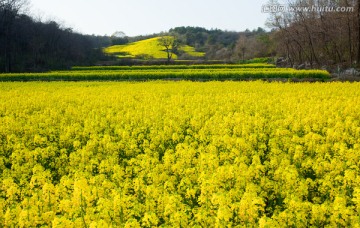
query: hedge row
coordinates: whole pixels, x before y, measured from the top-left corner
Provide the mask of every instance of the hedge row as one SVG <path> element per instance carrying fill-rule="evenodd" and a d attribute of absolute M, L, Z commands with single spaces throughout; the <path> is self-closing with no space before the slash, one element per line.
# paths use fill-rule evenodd
<path fill-rule="evenodd" d="M 105 71 L 97 72 L 99 71 L 90 72 L 92 71 L 82 72 L 61 72 L 39 73 L 2 74 L 0 74 L 0 81 L 111 81 L 134 80 L 153 80 L 170 79 L 193 80 L 231 80 L 254 79 L 281 78 L 297 78 L 302 79 L 307 78 L 328 79 L 330 74 L 326 71 L 318 70 L 296 70 L 290 69 L 288 70 L 277 70 L 271 71 L 267 70 L 261 71 L 257 70 L 225 71 L 220 70 L 218 71 L 148 71 L 141 72 L 137 71 Z"/>
<path fill-rule="evenodd" d="M 98 71 L 111 70 L 109 71 L 116 70 L 139 70 L 160 69 L 222 69 L 224 68 L 229 69 L 234 68 L 232 69 L 245 68 L 275 68 L 275 66 L 276 65 L 260 63 L 262 64 L 255 63 L 257 64 L 225 64 L 203 65 L 162 65 L 140 66 L 95 66 L 85 67 L 77 66 L 72 68 L 71 70 L 74 71 L 83 71 L 85 70 Z"/>

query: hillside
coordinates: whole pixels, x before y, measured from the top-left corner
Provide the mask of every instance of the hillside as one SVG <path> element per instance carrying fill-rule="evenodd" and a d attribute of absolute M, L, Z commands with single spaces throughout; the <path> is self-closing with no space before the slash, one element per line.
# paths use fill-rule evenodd
<path fill-rule="evenodd" d="M 115 45 L 104 49 L 105 53 L 118 56 L 120 58 L 145 58 L 166 59 L 167 55 L 163 48 L 160 44 L 159 46 L 159 41 L 160 37 L 151 38 L 123 45 Z M 202 57 L 206 54 L 202 52 L 197 52 L 194 47 L 188 45 L 184 45 L 179 48 L 179 52 L 182 56 L 186 55 L 190 57 Z M 177 59 L 179 55 L 173 55 L 173 59 Z"/>

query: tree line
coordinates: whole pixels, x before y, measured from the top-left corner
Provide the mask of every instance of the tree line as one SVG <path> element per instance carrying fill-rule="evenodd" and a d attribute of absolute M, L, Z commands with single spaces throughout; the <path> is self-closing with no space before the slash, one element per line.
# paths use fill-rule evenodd
<path fill-rule="evenodd" d="M 110 44 L 106 37 L 102 37 L 83 35 L 75 32 L 69 28 L 65 28 L 55 21 L 50 21 L 44 22 L 36 20 L 22 11 L 26 5 L 26 0 L 0 0 L 0 72 L 33 72 L 44 71 L 52 69 L 62 69 L 67 68 L 73 65 L 90 65 L 104 58 L 105 58 L 100 47 L 106 45 Z"/>
<path fill-rule="evenodd" d="M 285 10 L 274 12 L 270 14 L 266 24 L 270 31 L 259 28 L 252 31 L 248 30 L 241 32 L 224 31 L 216 29 L 212 30 L 196 27 L 178 27 L 169 31 L 177 36 L 186 44 L 193 46 L 199 51 L 206 52 L 206 59 L 212 60 L 243 61 L 243 62 L 253 58 L 270 57 L 282 57 L 286 66 L 297 67 L 301 66 L 312 68 L 326 68 L 330 70 L 334 70 L 334 68 L 346 68 L 359 66 L 360 60 L 360 0 L 288 0 Z M 270 5 L 281 5 L 275 0 L 269 0 Z"/>
<path fill-rule="evenodd" d="M 305 63 L 312 67 L 333 66 L 352 66 L 359 65 L 360 61 L 360 0 L 296 0 L 290 0 L 287 5 L 295 10 L 291 11 L 273 12 L 268 21 L 268 25 L 274 29 L 273 35 L 276 45 L 277 54 L 285 57 L 290 65 L 302 64 Z M 312 10 L 301 10 L 306 8 Z M 274 0 L 270 3 L 276 3 Z"/>
<path fill-rule="evenodd" d="M 251 31 L 248 29 L 242 32 L 230 31 L 225 31 L 218 29 L 213 29 L 209 30 L 201 27 L 177 27 L 170 30 L 169 33 L 176 37 L 183 44 L 193 46 L 197 51 L 206 52 L 205 59 L 210 60 L 222 60 L 230 62 L 241 61 L 248 59 L 263 57 L 269 57 L 275 55 L 272 42 L 270 38 L 271 33 L 260 27 Z"/>
<path fill-rule="evenodd" d="M 360 64 L 360 0 L 289 0 L 287 4 L 292 7 L 314 7 L 320 10 L 303 11 L 290 11 L 274 12 L 269 15 L 267 26 L 272 30 L 268 31 L 262 28 L 240 32 L 215 29 L 207 29 L 199 27 L 175 27 L 168 32 L 143 36 L 129 37 L 122 33 L 111 36 L 99 36 L 79 34 L 54 21 L 42 22 L 27 15 L 22 11 L 27 0 L 0 0 L 0 72 L 46 71 L 47 70 L 68 68 L 74 65 L 91 65 L 110 58 L 102 53 L 102 47 L 129 43 L 153 37 L 170 35 L 176 38 L 177 46 L 184 44 L 192 46 L 198 51 L 205 52 L 204 60 L 219 60 L 229 62 L 245 62 L 250 59 L 266 57 L 282 57 L 286 66 L 296 67 L 303 65 L 313 68 L 325 67 L 331 69 L 338 67 L 353 67 Z M 327 8 L 333 8 L 342 7 L 343 12 L 321 10 Z M 270 5 L 278 4 L 276 0 L 269 0 Z M 184 59 L 191 58 L 190 56 L 179 56 Z"/>

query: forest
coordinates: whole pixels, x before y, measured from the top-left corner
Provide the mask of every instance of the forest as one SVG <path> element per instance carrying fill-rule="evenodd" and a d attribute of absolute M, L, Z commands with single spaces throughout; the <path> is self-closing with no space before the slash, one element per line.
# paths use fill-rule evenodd
<path fill-rule="evenodd" d="M 32 72 L 45 71 L 53 69 L 62 69 L 74 65 L 90 65 L 95 63 L 104 57 L 101 50 L 102 43 L 105 39 L 101 37 L 80 34 L 75 32 L 70 28 L 65 28 L 60 24 L 54 21 L 39 21 L 24 13 L 26 2 L 19 0 L 0 0 L 0 72 Z"/>

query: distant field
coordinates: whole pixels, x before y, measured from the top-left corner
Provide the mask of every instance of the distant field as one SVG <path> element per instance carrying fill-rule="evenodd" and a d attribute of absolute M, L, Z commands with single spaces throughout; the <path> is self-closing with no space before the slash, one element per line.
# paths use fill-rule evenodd
<path fill-rule="evenodd" d="M 117 45 L 108 47 L 104 49 L 105 53 L 115 55 L 121 58 L 134 58 L 142 56 L 142 57 L 147 56 L 151 58 L 160 59 L 167 59 L 167 54 L 164 49 L 159 43 L 159 37 L 155 37 L 157 38 L 152 38 L 124 45 Z M 187 45 L 183 45 L 179 50 L 183 51 L 188 55 L 194 57 L 201 57 L 205 55 L 205 53 L 195 51 L 195 48 Z M 173 55 L 173 59 L 177 59 L 177 55 Z"/>
<path fill-rule="evenodd" d="M 329 72 L 320 70 L 300 70 L 281 68 L 276 68 L 272 65 L 266 64 L 244 64 L 242 65 L 184 65 L 146 66 L 136 66 L 132 67 L 124 66 L 96 67 L 75 67 L 70 71 L 62 71 L 42 73 L 0 74 L 0 81 L 113 81 L 136 80 L 159 80 L 163 79 L 192 80 L 238 80 L 249 79 L 290 78 L 296 78 L 301 79 L 312 78 L 325 80 L 329 78 Z"/>

